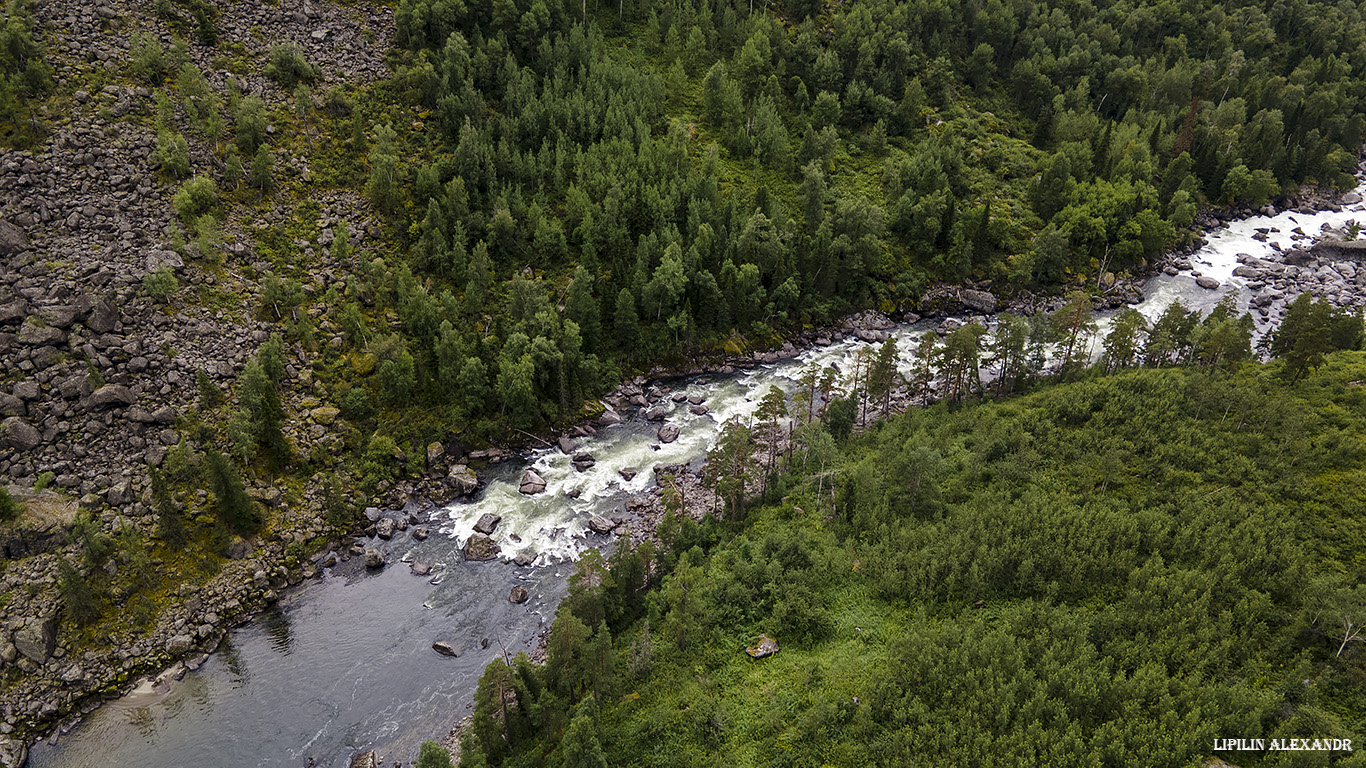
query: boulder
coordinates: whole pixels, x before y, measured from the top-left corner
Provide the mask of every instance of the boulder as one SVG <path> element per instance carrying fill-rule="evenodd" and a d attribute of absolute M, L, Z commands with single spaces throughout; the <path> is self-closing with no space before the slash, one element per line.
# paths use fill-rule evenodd
<path fill-rule="evenodd" d="M 458 464 L 450 468 L 447 477 L 447 481 L 454 489 L 457 496 L 466 496 L 478 489 L 478 479 L 476 473 L 465 464 Z"/>
<path fill-rule="evenodd" d="M 38 315 L 47 325 L 62 329 L 67 328 L 73 324 L 78 314 L 77 307 L 66 305 L 45 306 L 38 310 Z"/>
<path fill-rule="evenodd" d="M 1202 275 L 1196 279 L 1197 286 L 1207 290 L 1213 290 L 1220 287 L 1220 282 L 1212 277 Z"/>
<path fill-rule="evenodd" d="M 59 328 L 27 322 L 21 328 L 17 338 L 20 343 L 33 346 L 56 345 L 66 341 L 67 334 Z"/>
<path fill-rule="evenodd" d="M 251 555 L 254 548 L 249 542 L 239 536 L 234 536 L 230 541 L 227 548 L 227 555 L 230 560 L 241 560 L 245 559 Z"/>
<path fill-rule="evenodd" d="M 600 427 L 606 427 L 621 423 L 622 419 L 616 411 L 608 409 L 595 420 L 596 425 Z"/>
<path fill-rule="evenodd" d="M 452 644 L 447 641 L 437 641 L 432 644 L 432 649 L 438 653 L 438 654 L 450 657 L 457 657 L 458 654 Z"/>
<path fill-rule="evenodd" d="M 136 402 L 136 397 L 128 387 L 117 384 L 107 384 L 95 390 L 89 398 L 89 404 L 92 408 L 99 407 L 122 407 L 131 405 Z"/>
<path fill-rule="evenodd" d="M 378 549 L 367 549 L 365 552 L 365 565 L 367 568 L 374 569 L 382 568 L 385 564 L 384 556 Z"/>
<path fill-rule="evenodd" d="M 20 299 L 16 301 L 4 304 L 0 304 L 0 324 L 18 323 L 23 321 L 28 313 L 28 305 L 25 300 Z"/>
<path fill-rule="evenodd" d="M 545 491 L 547 483 L 540 475 L 531 469 L 527 469 L 522 476 L 519 485 L 519 491 L 523 494 L 532 495 L 541 493 Z"/>
<path fill-rule="evenodd" d="M 657 435 L 658 439 L 663 443 L 670 443 L 677 439 L 681 430 L 677 425 L 671 424 L 666 424 L 659 428 Z"/>
<path fill-rule="evenodd" d="M 626 481 L 630 483 L 638 473 L 635 469 L 626 468 L 618 471 L 618 474 Z"/>
<path fill-rule="evenodd" d="M 475 533 L 467 541 L 463 550 L 464 557 L 468 561 L 487 561 L 496 558 L 500 552 L 500 546 L 487 535 Z"/>
<path fill-rule="evenodd" d="M 527 602 L 529 598 L 529 591 L 524 587 L 519 585 L 512 588 L 509 595 L 509 601 L 514 604 L 523 604 Z"/>
<path fill-rule="evenodd" d="M 382 539 L 391 539 L 396 529 L 396 522 L 391 518 L 385 517 L 376 521 L 376 535 Z"/>
<path fill-rule="evenodd" d="M 589 453 L 585 452 L 581 452 L 572 456 L 572 464 L 577 471 L 582 472 L 595 465 L 595 458 Z"/>
<path fill-rule="evenodd" d="M 381 768 L 381 763 L 374 749 L 366 752 L 354 755 L 349 763 L 348 768 Z"/>
<path fill-rule="evenodd" d="M 445 454 L 445 447 L 439 442 L 433 442 L 428 444 L 426 448 L 427 460 L 427 466 L 430 468 L 437 464 Z"/>
<path fill-rule="evenodd" d="M 688 397 L 688 402 L 692 405 L 700 405 L 704 403 L 706 399 L 703 395 L 692 395 Z"/>
<path fill-rule="evenodd" d="M 615 527 L 615 523 L 601 516 L 595 515 L 590 518 L 588 524 L 588 528 L 595 533 L 602 535 L 609 534 Z"/>
<path fill-rule="evenodd" d="M 0 737 L 0 768 L 22 768 L 26 763 L 28 754 L 26 744 L 22 741 L 7 737 Z"/>
<path fill-rule="evenodd" d="M 427 539 L 429 535 L 427 528 L 423 527 L 418 527 L 413 529 L 412 536 L 415 540 L 422 541 Z"/>
<path fill-rule="evenodd" d="M 410 564 L 410 571 L 415 575 L 422 576 L 426 576 L 430 574 L 431 568 L 429 564 L 417 561 Z"/>
<path fill-rule="evenodd" d="M 966 289 L 961 292 L 961 303 L 967 308 L 974 311 L 986 313 L 996 312 L 997 304 L 997 298 L 990 292 L 980 290 Z"/>
<path fill-rule="evenodd" d="M 0 220 L 0 255 L 11 255 L 22 252 L 29 246 L 25 233 L 19 227 L 8 221 Z"/>
<path fill-rule="evenodd" d="M 39 664 L 45 663 L 55 650 L 56 636 L 56 623 L 55 616 L 28 618 L 14 633 L 13 642 L 18 652 L 27 658 Z"/>
<path fill-rule="evenodd" d="M 571 438 L 567 436 L 560 436 L 557 442 L 558 447 L 564 454 L 568 455 L 573 454 L 577 446 L 575 441 Z"/>
<path fill-rule="evenodd" d="M 188 634 L 177 634 L 167 641 L 166 648 L 169 653 L 173 655 L 180 655 L 189 651 L 193 643 L 193 638 Z"/>
<path fill-rule="evenodd" d="M 501 516 L 491 513 L 485 513 L 479 519 L 474 526 L 475 531 L 487 535 L 491 535 L 496 529 L 501 520 Z"/>
<path fill-rule="evenodd" d="M 113 331 L 119 319 L 118 309 L 108 300 L 104 299 L 95 304 L 89 316 L 85 321 L 86 327 L 96 333 L 105 334 Z"/>
<path fill-rule="evenodd" d="M 338 408 L 330 406 L 322 406 L 316 408 L 309 412 L 310 418 L 317 423 L 323 425 L 330 425 L 334 423 L 340 413 Z"/>
<path fill-rule="evenodd" d="M 653 422 L 662 422 L 667 414 L 666 409 L 661 406 L 657 406 L 646 412 L 646 420 Z"/>
<path fill-rule="evenodd" d="M 536 556 L 530 553 L 519 553 L 513 561 L 518 567 L 528 567 L 534 563 Z"/>
<path fill-rule="evenodd" d="M 15 416 L 4 419 L 0 424 L 0 446 L 11 447 L 24 451 L 32 450 L 42 443 L 42 436 L 37 429 L 22 418 Z"/>
<path fill-rule="evenodd" d="M 694 405 L 689 408 L 690 412 L 695 415 L 706 415 L 709 411 L 709 407 L 705 405 Z"/>
<path fill-rule="evenodd" d="M 754 659 L 760 659 L 773 655 L 779 651 L 779 647 L 777 641 L 766 634 L 762 634 L 755 644 L 746 648 L 746 653 Z"/>

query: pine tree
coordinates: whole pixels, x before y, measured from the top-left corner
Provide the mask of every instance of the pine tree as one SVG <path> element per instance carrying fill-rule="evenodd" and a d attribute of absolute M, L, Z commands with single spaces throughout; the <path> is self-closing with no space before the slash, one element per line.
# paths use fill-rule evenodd
<path fill-rule="evenodd" d="M 589 698 L 578 707 L 561 743 L 565 768 L 607 768 L 608 764 L 604 751 L 596 735 L 597 726 L 596 719 L 596 699 Z"/>
<path fill-rule="evenodd" d="M 220 521 L 233 531 L 243 536 L 253 535 L 264 521 L 261 513 L 246 493 L 237 471 L 226 458 L 211 446 L 205 451 L 204 464 L 208 482 L 214 497 L 215 510 Z"/>

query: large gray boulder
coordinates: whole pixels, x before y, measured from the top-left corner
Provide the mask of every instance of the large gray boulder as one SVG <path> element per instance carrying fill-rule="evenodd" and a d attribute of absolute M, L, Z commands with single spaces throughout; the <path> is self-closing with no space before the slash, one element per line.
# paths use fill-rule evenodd
<path fill-rule="evenodd" d="M 55 616 L 29 618 L 15 631 L 13 641 L 18 653 L 39 664 L 45 663 L 55 649 L 56 635 L 56 625 Z"/>
<path fill-rule="evenodd" d="M 476 473 L 465 464 L 457 464 L 449 470 L 447 480 L 453 488 L 458 496 L 466 496 L 477 490 L 479 482 Z"/>
<path fill-rule="evenodd" d="M 567 436 L 560 436 L 557 441 L 558 448 L 566 455 L 572 454 L 576 449 L 576 442 L 571 438 Z"/>
<path fill-rule="evenodd" d="M 42 443 L 42 436 L 37 429 L 22 418 L 15 416 L 5 419 L 0 424 L 0 446 L 16 448 L 22 451 L 28 451 L 34 449 Z"/>
<path fill-rule="evenodd" d="M 622 419 L 616 411 L 610 409 L 603 412 L 595 421 L 596 425 L 600 427 L 606 427 L 621 423 Z"/>
<path fill-rule="evenodd" d="M 59 328 L 45 325 L 41 325 L 31 322 L 25 322 L 18 335 L 18 341 L 23 344 L 33 346 L 56 345 L 66 341 L 67 334 Z"/>
<path fill-rule="evenodd" d="M 89 404 L 92 408 L 101 407 L 124 407 L 136 403 L 136 397 L 128 387 L 117 384 L 107 384 L 95 390 L 89 398 Z"/>
<path fill-rule="evenodd" d="M 522 494 L 531 495 L 542 493 L 546 490 L 547 483 L 538 473 L 528 468 L 524 473 L 519 484 L 519 490 Z"/>
<path fill-rule="evenodd" d="M 525 604 L 529 598 L 529 591 L 523 586 L 518 585 L 511 588 L 508 600 L 514 604 Z"/>
<path fill-rule="evenodd" d="M 659 428 L 657 435 L 658 439 L 663 443 L 670 443 L 677 439 L 681 430 L 677 425 L 671 424 L 666 424 Z"/>
<path fill-rule="evenodd" d="M 966 308 L 976 311 L 986 313 L 994 312 L 997 307 L 997 299 L 991 292 L 971 289 L 964 289 L 961 294 L 961 301 Z"/>
<path fill-rule="evenodd" d="M 382 539 L 390 539 L 394 535 L 396 527 L 395 521 L 391 518 L 387 517 L 383 517 L 376 522 L 376 535 Z"/>
<path fill-rule="evenodd" d="M 27 249 L 28 243 L 25 233 L 17 226 L 5 220 L 0 220 L 0 255 L 12 255 Z"/>
<path fill-rule="evenodd" d="M 94 305 L 90 315 L 85 321 L 87 328 L 97 333 L 105 334 L 113 331 L 119 319 L 118 309 L 107 299 L 103 299 Z"/>
<path fill-rule="evenodd" d="M 384 556 L 379 550 L 373 549 L 367 549 L 365 552 L 365 565 L 367 568 L 374 569 L 382 568 L 385 563 Z"/>
<path fill-rule="evenodd" d="M 479 533 L 487 535 L 491 535 L 496 529 L 501 520 L 501 516 L 491 513 L 484 513 L 481 517 L 475 524 L 474 529 Z"/>

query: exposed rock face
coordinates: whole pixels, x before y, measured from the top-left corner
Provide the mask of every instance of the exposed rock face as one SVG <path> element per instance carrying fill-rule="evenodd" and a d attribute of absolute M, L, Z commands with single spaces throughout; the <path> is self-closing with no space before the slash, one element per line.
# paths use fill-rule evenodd
<path fill-rule="evenodd" d="M 484 513 L 475 524 L 474 529 L 481 534 L 490 535 L 494 532 L 501 520 L 501 516 L 491 513 Z"/>
<path fill-rule="evenodd" d="M 25 657 L 39 664 L 45 663 L 55 650 L 56 636 L 56 622 L 54 616 L 29 618 L 20 628 L 15 631 L 13 642 L 17 651 Z"/>
<path fill-rule="evenodd" d="M 529 598 L 529 591 L 524 587 L 519 585 L 512 588 L 509 595 L 509 601 L 514 604 L 525 604 Z"/>
<path fill-rule="evenodd" d="M 531 469 L 527 469 L 522 476 L 519 486 L 519 491 L 523 494 L 532 495 L 541 493 L 545 491 L 547 483 L 540 475 Z"/>
<path fill-rule="evenodd" d="M 773 655 L 779 651 L 779 647 L 777 641 L 766 634 L 762 634 L 757 642 L 746 649 L 746 653 L 754 659 L 761 659 Z"/>
<path fill-rule="evenodd" d="M 37 429 L 18 416 L 14 416 L 6 419 L 0 423 L 0 445 L 14 448 L 24 451 L 32 450 L 42 443 L 42 436 Z"/>
<path fill-rule="evenodd" d="M 452 466 L 447 476 L 447 481 L 453 488 L 458 496 L 466 496 L 477 490 L 479 481 L 475 472 L 464 464 Z"/>
<path fill-rule="evenodd" d="M 463 550 L 464 556 L 467 561 L 486 561 L 494 559 L 499 555 L 501 548 L 496 542 L 487 535 L 476 533 L 467 540 Z"/>
<path fill-rule="evenodd" d="M 680 433 L 680 429 L 677 425 L 671 424 L 665 424 L 658 430 L 657 435 L 658 439 L 663 443 L 671 443 L 676 440 Z"/>
<path fill-rule="evenodd" d="M 438 653 L 438 654 L 450 657 L 457 657 L 458 654 L 453 645 L 447 641 L 437 641 L 432 644 L 432 649 Z"/>

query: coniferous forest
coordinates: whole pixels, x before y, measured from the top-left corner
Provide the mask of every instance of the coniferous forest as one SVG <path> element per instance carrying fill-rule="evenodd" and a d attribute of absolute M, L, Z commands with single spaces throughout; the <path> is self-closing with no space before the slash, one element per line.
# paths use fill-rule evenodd
<path fill-rule="evenodd" d="M 43 508 L 68 510 L 51 541 L 6 560 L 0 621 L 42 639 L 5 663 L 9 740 L 31 739 L 151 668 L 216 646 L 226 627 L 324 570 L 314 552 L 366 550 L 364 508 L 394 507 L 458 477 L 465 495 L 479 484 L 464 462 L 473 450 L 553 437 L 600 414 L 598 398 L 639 373 L 715 369 L 868 309 L 903 317 L 943 284 L 978 288 L 1031 309 L 923 334 L 914 349 L 864 346 L 848 371 L 808 369 L 795 393 L 769 392 L 756 425 L 731 424 L 707 458 L 714 509 L 696 516 L 672 483 L 660 493 L 670 511 L 651 542 L 585 555 L 555 618 L 544 665 L 509 656 L 486 668 L 458 760 L 461 766 L 1133 766 L 1362 764 L 1356 753 L 1219 752 L 1217 739 L 1366 739 L 1362 493 L 1366 329 L 1353 295 L 1285 297 L 1265 335 L 1232 298 L 1203 314 L 1174 303 L 1157 319 L 1121 310 L 1101 334 L 1092 312 L 1104 287 L 1149 274 L 1220 214 L 1327 200 L 1354 185 L 1366 136 L 1366 12 L 1352 2 L 1139 0 L 320 0 L 253 3 L 177 0 L 75 7 L 67 0 L 10 0 L 0 11 L 0 356 L 0 523 L 22 540 Z M 440 768 L 446 756 L 428 744 L 418 765 Z M 761 659 L 745 653 L 773 639 L 782 650 Z"/>

